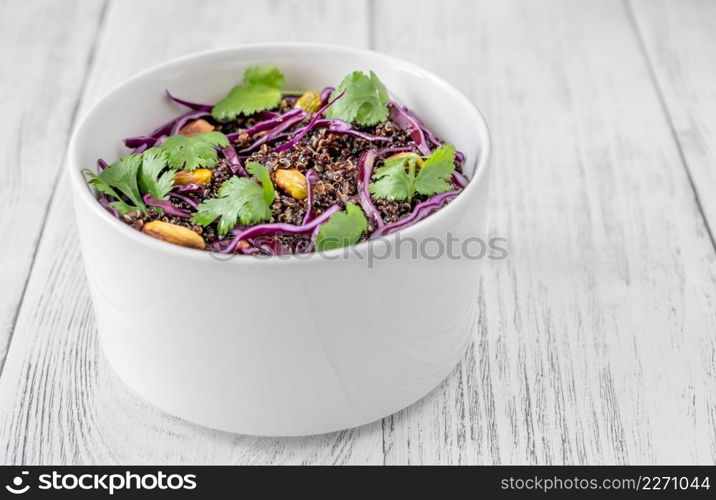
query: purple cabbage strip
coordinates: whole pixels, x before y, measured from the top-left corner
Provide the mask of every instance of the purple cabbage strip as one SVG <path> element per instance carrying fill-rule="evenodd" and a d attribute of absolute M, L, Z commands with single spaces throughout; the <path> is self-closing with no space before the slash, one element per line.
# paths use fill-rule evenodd
<path fill-rule="evenodd" d="M 375 148 L 363 153 L 360 157 L 358 163 L 359 174 L 358 179 L 359 201 L 361 206 L 366 214 L 374 220 L 378 228 L 383 228 L 385 224 L 379 212 L 373 203 L 370 196 L 369 185 L 372 174 L 374 162 L 377 156 Z"/>
<path fill-rule="evenodd" d="M 335 88 L 333 87 L 328 86 L 323 89 L 320 94 L 321 104 L 322 105 L 324 105 L 329 101 L 330 97 L 335 90 Z"/>
<path fill-rule="evenodd" d="M 150 206 L 157 207 L 161 208 L 166 214 L 184 218 L 189 218 L 191 214 L 183 210 L 179 209 L 172 205 L 170 201 L 166 200 L 159 200 L 155 199 L 148 193 L 144 195 L 143 199 L 146 204 Z"/>
<path fill-rule="evenodd" d="M 110 205 L 106 198 L 102 197 L 98 199 L 98 200 L 101 206 L 105 208 L 110 214 L 117 218 L 121 218 L 119 213 L 114 207 Z"/>
<path fill-rule="evenodd" d="M 132 152 L 134 154 L 138 154 L 154 146 L 158 146 L 163 143 L 167 137 L 166 135 L 162 135 L 157 138 L 149 137 L 143 137 L 145 136 L 128 138 L 124 140 L 126 146 L 130 148 L 134 148 Z"/>
<path fill-rule="evenodd" d="M 190 115 L 197 111 L 193 110 L 179 116 L 179 117 L 173 119 L 161 125 L 150 133 L 148 137 L 158 138 L 163 135 L 168 135 L 176 121 L 181 119 L 185 116 Z"/>
<path fill-rule="evenodd" d="M 352 129 L 351 124 L 339 119 L 320 119 L 315 122 L 315 127 L 327 127 L 329 131 L 336 133 L 336 134 L 351 135 L 361 138 L 368 141 L 382 141 L 391 142 L 393 138 L 374 135 Z"/>
<path fill-rule="evenodd" d="M 383 226 L 372 233 L 370 237 L 371 239 L 393 233 L 413 224 L 425 218 L 435 212 L 455 198 L 461 192 L 458 190 L 452 190 L 434 196 L 428 200 L 417 205 L 410 215 L 400 220 Z"/>
<path fill-rule="evenodd" d="M 138 136 L 134 137 L 125 138 L 123 141 L 126 147 L 134 149 L 144 146 L 150 147 L 156 144 L 158 139 L 156 137 L 144 136 Z"/>
<path fill-rule="evenodd" d="M 412 138 L 421 154 L 427 156 L 431 154 L 431 150 L 428 145 L 421 127 L 405 110 L 393 102 L 389 102 L 388 107 L 390 114 L 390 119 L 394 122 Z"/>
<path fill-rule="evenodd" d="M 427 138 L 434 146 L 438 147 L 444 145 L 444 142 L 440 141 L 430 129 L 411 111 L 407 107 L 403 107 L 404 112 L 415 121 L 421 129 Z M 457 150 L 455 155 L 456 159 L 459 163 L 463 163 L 465 158 L 464 154 Z"/>
<path fill-rule="evenodd" d="M 274 237 L 266 239 L 262 237 L 258 237 L 250 242 L 257 249 L 269 255 L 279 256 L 280 255 L 287 255 L 292 253 L 290 248 L 286 246 L 279 240 Z"/>
<path fill-rule="evenodd" d="M 469 181 L 468 180 L 464 175 L 459 172 L 455 170 L 454 170 L 452 174 L 452 179 L 451 179 L 454 184 L 459 187 L 462 188 L 466 187 Z"/>
<path fill-rule="evenodd" d="M 231 144 L 221 150 L 233 173 L 240 176 L 245 177 L 249 176 L 245 169 L 241 160 L 236 152 L 235 148 Z"/>
<path fill-rule="evenodd" d="M 422 154 L 427 155 L 431 153 L 430 149 L 425 142 L 425 135 L 434 146 L 442 146 L 444 143 L 438 140 L 432 132 L 423 123 L 420 119 L 407 108 L 399 108 L 395 103 L 390 103 L 389 107 L 391 110 L 391 119 L 395 122 L 412 137 Z M 462 188 L 466 186 L 468 181 L 461 173 L 454 171 L 452 175 L 452 179 L 454 184 Z M 462 152 L 456 151 L 455 158 L 458 163 L 463 163 L 465 158 Z M 421 143 L 425 146 L 420 148 Z"/>
<path fill-rule="evenodd" d="M 313 199 L 313 188 L 319 180 L 319 178 L 315 171 L 311 169 L 307 172 L 305 176 L 306 180 L 307 196 L 306 201 L 306 212 L 303 221 L 302 220 L 303 225 L 308 224 L 314 218 Z"/>
<path fill-rule="evenodd" d="M 275 127 L 248 147 L 240 150 L 241 153 L 250 152 L 259 147 L 263 144 L 271 141 L 275 139 L 277 135 L 302 121 L 306 118 L 307 114 L 304 110 L 300 110 L 300 113 L 285 121 L 281 124 Z"/>
<path fill-rule="evenodd" d="M 196 103 L 180 99 L 174 96 L 166 89 L 165 90 L 166 95 L 172 100 L 195 111 L 211 112 L 214 106 L 205 104 Z"/>
<path fill-rule="evenodd" d="M 257 120 L 266 120 L 277 117 L 279 114 L 275 112 L 269 111 L 261 111 L 256 113 L 251 117 Z"/>
<path fill-rule="evenodd" d="M 266 130 L 274 128 L 282 123 L 286 120 L 294 117 L 301 114 L 303 110 L 296 108 L 283 114 L 275 116 L 267 120 L 257 123 L 253 126 L 245 130 L 244 132 L 251 136 L 256 133 Z"/>
<path fill-rule="evenodd" d="M 415 149 L 411 146 L 402 146 L 398 147 L 391 147 L 381 148 L 376 150 L 376 156 L 383 156 L 387 154 L 397 153 L 402 152 L 409 152 Z"/>
<path fill-rule="evenodd" d="M 191 206 L 195 209 L 198 207 L 199 203 L 190 197 L 188 196 L 179 194 L 175 192 L 170 192 L 170 196 L 174 197 L 181 200 L 185 202 Z"/>
<path fill-rule="evenodd" d="M 177 135 L 182 127 L 188 122 L 208 115 L 208 113 L 204 111 L 195 111 L 194 113 L 186 114 L 181 117 L 177 119 L 172 127 L 169 135 Z"/>
<path fill-rule="evenodd" d="M 274 236 L 277 234 L 306 234 L 311 232 L 318 226 L 330 218 L 331 215 L 340 210 L 340 206 L 336 204 L 330 207 L 323 213 L 307 224 L 303 224 L 299 226 L 285 223 L 274 223 L 260 224 L 244 230 L 235 230 L 231 232 L 236 236 L 224 250 L 220 250 L 220 253 L 233 253 L 240 240 L 247 240 L 263 236 Z"/>
<path fill-rule="evenodd" d="M 414 121 L 418 125 L 425 135 L 430 142 L 435 146 L 442 146 L 444 143 L 438 140 L 433 132 L 428 128 L 425 125 L 419 117 L 406 107 L 402 107 L 402 109 L 406 115 Z"/>
<path fill-rule="evenodd" d="M 101 158 L 97 160 L 97 171 L 100 172 L 104 170 L 108 167 L 108 164 Z"/>
<path fill-rule="evenodd" d="M 315 114 L 308 124 L 297 132 L 292 139 L 281 144 L 273 150 L 277 153 L 286 150 L 290 148 L 297 143 L 313 128 L 320 117 L 328 108 L 345 94 L 345 90 L 329 102 L 321 107 Z"/>
<path fill-rule="evenodd" d="M 176 192 L 183 193 L 188 193 L 201 194 L 204 188 L 197 184 L 193 184 L 179 185 L 175 185 L 172 189 L 172 193 Z"/>
<path fill-rule="evenodd" d="M 320 230 L 320 226 L 316 226 L 312 232 L 310 242 L 306 250 L 306 253 L 313 251 L 315 244 L 316 239 Z"/>
<path fill-rule="evenodd" d="M 124 145 L 130 148 L 138 148 L 142 146 L 151 147 L 162 143 L 167 135 L 174 134 L 173 130 L 178 122 L 184 123 L 193 117 L 197 117 L 199 112 L 204 112 L 198 117 L 210 114 L 205 110 L 192 110 L 177 117 L 161 125 L 155 129 L 147 136 L 140 136 L 124 138 Z M 177 132 L 181 126 L 176 127 Z M 209 106 L 209 111 L 212 109 Z"/>
<path fill-rule="evenodd" d="M 274 119 L 280 116 L 278 113 L 267 111 L 263 111 L 257 113 L 252 116 L 255 119 L 260 120 L 255 126 L 260 124 Z M 231 143 L 239 137 L 241 133 L 249 131 L 250 129 L 245 130 L 240 130 L 226 135 L 227 138 Z M 252 132 L 255 133 L 256 131 Z"/>

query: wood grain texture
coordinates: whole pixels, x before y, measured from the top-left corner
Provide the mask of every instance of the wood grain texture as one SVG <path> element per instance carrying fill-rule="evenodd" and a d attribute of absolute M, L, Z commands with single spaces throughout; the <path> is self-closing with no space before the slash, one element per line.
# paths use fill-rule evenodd
<path fill-rule="evenodd" d="M 53 201 L 17 323 L 4 372 L 0 378 L 0 463 L 359 463 L 382 463 L 382 429 L 380 423 L 329 435 L 295 439 L 265 439 L 221 433 L 191 425 L 152 408 L 127 389 L 110 370 L 96 345 L 95 327 L 80 258 L 67 186 L 62 182 Z M 241 43 L 274 39 L 328 41 L 345 44 L 366 45 L 368 36 L 366 2 L 352 2 L 349 6 L 330 1 L 240 2 L 226 1 L 207 4 L 191 1 L 113 2 L 108 9 L 106 21 L 99 38 L 96 59 L 81 105 L 84 109 L 121 80 L 151 64 L 189 52 Z"/>
<path fill-rule="evenodd" d="M 376 3 L 376 48 L 430 67 L 466 91 L 485 113 L 494 138 L 494 180 L 490 211 L 492 233 L 509 239 L 510 257 L 506 262 L 486 262 L 481 283 L 481 316 L 473 345 L 460 366 L 440 390 L 386 421 L 386 463 L 713 463 L 716 458 L 714 363 L 716 356 L 716 321 L 713 304 L 716 293 L 716 261 L 713 248 L 627 11 L 621 1 L 441 2 L 407 0 Z M 394 37 L 417 26 L 408 11 L 430 20 L 422 37 Z"/>
<path fill-rule="evenodd" d="M 629 3 L 634 22 L 652 68 L 675 135 L 679 143 L 684 161 L 688 168 L 700 202 L 712 234 L 716 231 L 716 119 L 716 65 L 713 60 L 716 49 L 716 3 L 708 0 L 664 1 L 647 1 L 637 0 Z"/>
<path fill-rule="evenodd" d="M 510 258 L 503 262 L 486 261 L 480 283 L 480 317 L 463 362 L 441 386 L 418 403 L 378 423 L 339 433 L 296 439 L 266 439 L 220 433 L 189 424 L 146 405 L 114 376 L 97 348 L 94 322 L 81 264 L 66 186 L 62 182 L 52 202 L 0 380 L 0 463 L 568 463 L 713 463 L 716 459 L 716 256 L 678 148 L 680 144 L 698 188 L 690 154 L 706 165 L 715 136 L 707 118 L 689 107 L 693 134 L 702 134 L 703 151 L 688 152 L 677 127 L 668 121 L 673 107 L 660 75 L 657 88 L 643 49 L 639 29 L 652 58 L 687 43 L 675 39 L 656 51 L 650 46 L 666 28 L 659 9 L 673 15 L 671 4 L 660 3 L 648 14 L 641 2 L 633 9 L 617 0 L 573 2 L 566 0 L 526 1 L 417 0 L 359 2 L 305 1 L 134 1 L 110 2 L 80 108 L 85 108 L 125 77 L 154 63 L 189 52 L 243 42 L 280 39 L 324 41 L 374 47 L 434 69 L 468 93 L 486 115 L 493 132 L 495 172 L 490 208 L 492 234 L 509 238 Z M 84 19 L 57 11 L 57 31 L 72 32 Z M 702 69 L 690 68 L 687 79 L 708 77 Z M 63 150 L 66 136 L 48 139 Z M 396 36 L 419 27 L 422 36 Z M 704 30 L 699 43 L 714 44 Z"/>
<path fill-rule="evenodd" d="M 3 366 L 15 318 L 35 255 L 35 249 L 41 233 L 50 199 L 64 155 L 65 147 L 75 115 L 77 101 L 82 91 L 104 5 L 101 1 L 85 0 L 64 4 L 47 0 L 30 2 L 4 2 L 0 11 L 0 97 L 3 108 L 0 124 L 0 174 L 0 213 L 5 214 L 0 219 L 0 282 L 2 286 L 0 297 L 0 373 Z M 56 23 L 60 17 L 66 22 Z"/>

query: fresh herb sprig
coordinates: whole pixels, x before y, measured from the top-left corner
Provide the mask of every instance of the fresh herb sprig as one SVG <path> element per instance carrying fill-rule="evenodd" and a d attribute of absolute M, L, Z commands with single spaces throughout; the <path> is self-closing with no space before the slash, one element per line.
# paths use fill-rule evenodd
<path fill-rule="evenodd" d="M 122 216 L 129 212 L 137 210 L 145 214 L 147 209 L 142 199 L 138 182 L 138 176 L 143 158 L 139 155 L 125 155 L 98 174 L 88 170 L 83 171 L 90 178 L 88 182 L 94 186 L 98 191 L 116 199 L 110 203 Z M 124 195 L 129 202 L 125 201 L 120 195 Z"/>
<path fill-rule="evenodd" d="M 233 88 L 227 96 L 219 101 L 212 110 L 212 114 L 217 120 L 224 121 L 234 120 L 239 114 L 247 115 L 276 107 L 280 103 L 282 95 L 281 88 L 284 82 L 284 75 L 277 67 L 269 65 L 250 66 L 244 73 L 243 82 Z"/>
<path fill-rule="evenodd" d="M 410 200 L 417 193 L 423 195 L 432 195 L 448 191 L 452 188 L 449 181 L 455 166 L 455 147 L 449 144 L 435 149 L 429 157 L 423 161 L 421 157 L 414 153 L 396 156 L 387 159 L 382 167 L 376 169 L 373 177 L 375 181 L 370 184 L 369 188 L 374 198 L 396 201 L 403 201 Z"/>
<path fill-rule="evenodd" d="M 371 126 L 386 120 L 389 113 L 386 106 L 389 100 L 387 90 L 372 70 L 368 76 L 359 71 L 355 71 L 345 77 L 333 94 L 332 99 L 345 92 L 342 98 L 337 100 L 331 107 L 326 110 L 326 117 L 340 119 L 347 122 L 354 122 L 360 125 Z"/>
<path fill-rule="evenodd" d="M 356 205 L 352 203 L 347 203 L 345 212 L 337 212 L 330 217 L 320 228 L 315 243 L 316 251 L 322 251 L 329 250 L 355 244 L 368 227 L 368 222 L 362 210 Z"/>
<path fill-rule="evenodd" d="M 158 148 L 166 154 L 167 162 L 172 168 L 183 169 L 189 171 L 200 167 L 209 168 L 214 168 L 218 160 L 218 156 L 217 147 L 228 147 L 229 141 L 223 133 L 215 131 L 196 134 L 191 136 L 179 135 L 174 135 L 167 138 Z"/>
<path fill-rule="evenodd" d="M 246 170 L 260 182 L 262 187 L 265 202 L 270 207 L 276 197 L 275 193 L 275 189 L 271 180 L 269 171 L 265 166 L 257 162 L 253 161 L 247 163 Z"/>
<path fill-rule="evenodd" d="M 173 187 L 176 170 L 171 168 L 167 169 L 168 159 L 165 151 L 158 148 L 151 148 L 141 154 L 141 166 L 139 170 L 139 175 L 138 182 L 141 192 L 147 193 L 153 198 L 157 200 L 165 200 L 169 198 L 169 193 Z"/>
<path fill-rule="evenodd" d="M 197 212 L 191 216 L 191 221 L 202 226 L 207 226 L 218 219 L 217 230 L 219 235 L 225 235 L 236 226 L 239 222 L 243 225 L 251 225 L 270 220 L 271 216 L 270 206 L 275 196 L 274 189 L 267 171 L 264 166 L 255 162 L 251 162 L 246 166 L 254 176 L 255 180 L 244 177 L 232 177 L 222 184 L 217 197 L 203 201 L 198 207 Z M 257 179 L 261 184 L 257 183 Z"/>

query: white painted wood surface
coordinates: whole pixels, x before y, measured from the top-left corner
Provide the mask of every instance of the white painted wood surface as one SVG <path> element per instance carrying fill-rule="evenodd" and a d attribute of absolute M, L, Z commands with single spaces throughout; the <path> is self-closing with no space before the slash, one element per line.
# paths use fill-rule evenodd
<path fill-rule="evenodd" d="M 716 459 L 716 254 L 698 200 L 709 218 L 716 127 L 707 110 L 716 108 L 716 94 L 708 90 L 716 69 L 691 51 L 716 45 L 711 29 L 714 7 L 698 1 L 625 4 L 619 1 L 364 1 L 143 2 L 110 0 L 106 7 L 97 2 L 69 2 L 72 8 L 54 9 L 51 1 L 15 3 L 0 10 L 3 28 L 16 16 L 30 16 L 54 36 L 33 37 L 21 32 L 0 32 L 4 57 L 20 65 L 33 54 L 21 73 L 36 84 L 18 90 L 4 74 L 0 94 L 16 97 L 11 121 L 3 120 L 4 177 L 23 174 L 12 187 L 0 183 L 0 203 L 11 238 L 2 238 L 0 360 L 10 345 L 0 377 L 0 463 L 671 463 L 714 463 Z M 226 434 L 200 428 L 158 411 L 137 398 L 112 374 L 99 351 L 65 183 L 52 190 L 75 107 L 85 108 L 122 79 L 158 61 L 205 48 L 272 39 L 317 40 L 375 48 L 433 68 L 465 91 L 485 113 L 495 140 L 495 179 L 491 202 L 491 231 L 509 239 L 510 259 L 486 263 L 481 281 L 481 318 L 463 362 L 445 382 L 423 400 L 381 422 L 335 434 L 295 439 L 267 439 Z M 46 125 L 29 104 L 35 99 L 52 105 L 57 127 Z M 56 96 L 48 68 L 54 63 L 64 91 Z M 39 157 L 26 139 L 37 133 L 45 137 Z M 11 125 L 25 119 L 20 132 Z M 34 232 L 21 230 L 25 219 Z"/>
<path fill-rule="evenodd" d="M 637 0 L 632 4 L 632 15 L 636 29 L 655 73 L 664 107 L 667 111 L 671 128 L 678 140 L 683 162 L 687 165 L 700 203 L 703 209 L 712 234 L 716 231 L 716 118 L 716 35 L 716 2 L 705 0 L 690 0 L 685 2 Z"/>
<path fill-rule="evenodd" d="M 1 251 L 0 268 L 0 371 L 2 366 L 46 216 L 50 199 L 57 180 L 77 107 L 88 73 L 103 7 L 101 2 L 87 0 L 62 4 L 58 2 L 2 2 L 0 9 L 0 100 L 3 108 L 0 129 L 0 151 L 2 179 L 0 183 L 0 218 Z"/>

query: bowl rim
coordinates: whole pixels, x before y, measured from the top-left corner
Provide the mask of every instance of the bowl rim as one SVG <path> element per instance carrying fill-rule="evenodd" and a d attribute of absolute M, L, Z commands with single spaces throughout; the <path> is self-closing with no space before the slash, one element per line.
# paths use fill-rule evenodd
<path fill-rule="evenodd" d="M 293 49 L 342 52 L 346 55 L 360 55 L 364 57 L 381 59 L 389 64 L 395 64 L 423 74 L 431 78 L 445 91 L 456 97 L 474 114 L 480 134 L 481 150 L 468 184 L 451 202 L 426 218 L 396 232 L 346 247 L 307 254 L 283 256 L 279 258 L 272 256 L 252 257 L 247 255 L 226 255 L 227 259 L 214 259 L 221 264 L 230 263 L 234 265 L 284 265 L 337 260 L 326 257 L 336 256 L 350 248 L 358 252 L 380 245 L 385 246 L 390 238 L 395 238 L 399 233 L 401 237 L 407 237 L 430 224 L 439 225 L 450 211 L 464 209 L 469 197 L 476 195 L 478 184 L 484 181 L 490 163 L 491 151 L 491 139 L 486 120 L 478 108 L 462 91 L 433 72 L 409 61 L 373 50 L 326 43 L 300 42 L 265 42 L 261 43 L 243 44 L 191 53 L 150 66 L 117 84 L 93 103 L 82 115 L 75 126 L 68 145 L 66 170 L 71 180 L 74 201 L 80 199 L 86 207 L 75 206 L 75 210 L 92 210 L 100 219 L 139 244 L 158 252 L 191 259 L 206 259 L 217 253 L 193 249 L 167 243 L 148 236 L 120 221 L 99 204 L 89 188 L 77 163 L 78 138 L 91 121 L 100 106 L 113 94 L 150 74 L 161 71 L 173 66 L 178 66 L 194 60 L 217 55 L 247 51 Z"/>

